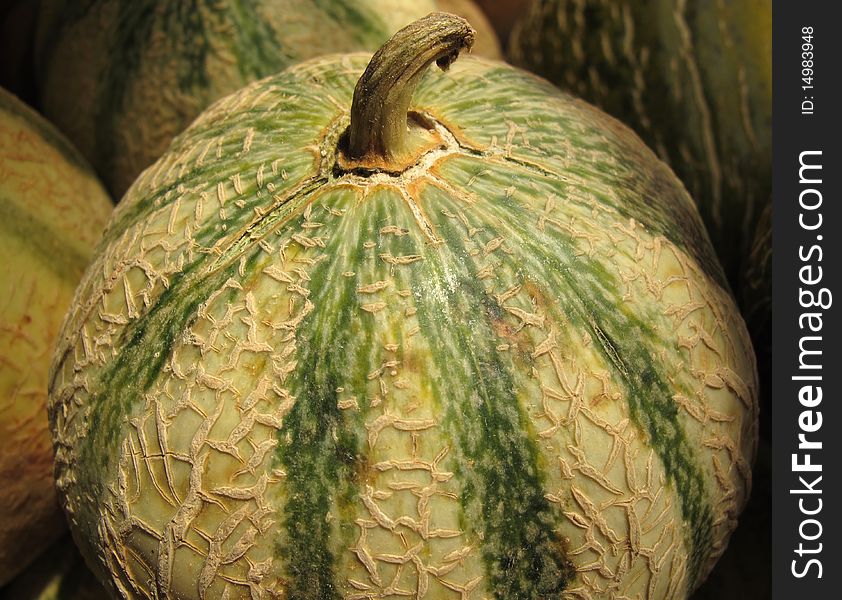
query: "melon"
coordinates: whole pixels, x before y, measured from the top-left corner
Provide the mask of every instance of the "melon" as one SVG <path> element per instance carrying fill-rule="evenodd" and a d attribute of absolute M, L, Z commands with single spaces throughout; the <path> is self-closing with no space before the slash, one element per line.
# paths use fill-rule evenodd
<path fill-rule="evenodd" d="M 748 495 L 757 436 L 756 369 L 748 336 L 693 202 L 669 168 L 618 121 L 536 77 L 500 62 L 467 56 L 450 64 L 473 41 L 473 30 L 459 17 L 436 13 L 400 31 L 373 56 L 356 54 L 310 59 L 227 97 L 207 109 L 133 185 L 114 213 L 105 237 L 65 321 L 52 369 L 50 419 L 56 447 L 57 485 L 78 544 L 105 583 L 124 598 L 235 598 L 356 599 L 403 596 L 427 599 L 685 598 L 705 577 L 725 546 Z"/>
<path fill-rule="evenodd" d="M 111 210 L 107 194 L 82 158 L 56 130 L 14 96 L 0 88 L 0 276 L 2 295 L 0 302 L 0 586 L 7 582 L 66 529 L 54 492 L 52 448 L 47 419 L 46 404 L 50 360 L 61 322 Z"/>
<path fill-rule="evenodd" d="M 99 172 L 115 200 L 119 199 L 138 175 L 167 149 L 169 144 L 208 104 L 254 80 L 271 75 L 298 61 L 328 53 L 361 50 L 375 51 L 396 29 L 435 10 L 435 0 L 252 0 L 241 2 L 210 0 L 188 3 L 181 0 L 43 0 L 35 53 L 41 82 L 41 100 L 45 114 L 64 131 Z M 494 39 L 488 46 L 499 55 L 499 47 Z"/>
<path fill-rule="evenodd" d="M 695 199 L 734 290 L 740 296 L 750 248 L 759 216 L 771 198 L 771 92 L 772 0 L 730 0 L 726 3 L 697 0 L 535 0 L 517 26 L 509 49 L 513 62 L 537 73 L 597 105 L 631 126 L 675 171 Z"/>

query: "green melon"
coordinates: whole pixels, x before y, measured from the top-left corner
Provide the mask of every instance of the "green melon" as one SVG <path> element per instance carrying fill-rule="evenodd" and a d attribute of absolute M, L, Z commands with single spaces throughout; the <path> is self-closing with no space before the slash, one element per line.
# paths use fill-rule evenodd
<path fill-rule="evenodd" d="M 503 63 L 465 57 L 444 73 L 423 71 L 434 61 L 445 68 L 472 39 L 471 29 L 457 17 L 434 15 L 398 33 L 359 79 L 370 57 L 356 54 L 311 60 L 247 87 L 210 107 L 136 183 L 113 214 L 104 245 L 83 280 L 54 358 L 50 415 L 57 452 L 58 486 L 78 541 L 105 581 L 126 597 L 350 599 L 404 596 L 433 600 L 479 598 L 544 600 L 576 597 L 683 598 L 702 581 L 724 548 L 749 491 L 756 440 L 756 374 L 749 339 L 692 201 L 670 170 L 626 127 L 584 102 Z"/>
<path fill-rule="evenodd" d="M 57 131 L 15 97 L 0 88 L 0 283 L 0 485 L 0 586 L 7 582 L 65 530 L 53 487 L 53 457 L 46 412 L 47 385 L 50 360 L 60 325 L 112 207 L 102 186 L 79 155 Z"/>
<path fill-rule="evenodd" d="M 115 199 L 119 199 L 137 176 L 166 150 L 172 138 L 186 127 L 210 103 L 254 80 L 271 75 L 300 60 L 334 52 L 376 49 L 395 29 L 434 10 L 434 0 L 246 0 L 237 3 L 226 0 L 163 0 L 42 0 L 36 56 L 41 76 L 41 100 L 45 114 L 63 130 L 97 169 Z"/>
<path fill-rule="evenodd" d="M 771 197 L 771 0 L 731 0 L 724 2 L 696 0 L 533 0 L 529 11 L 517 26 L 510 48 L 512 60 L 592 102 L 631 126 L 675 171 L 697 203 L 729 279 L 739 296 L 757 220 Z"/>

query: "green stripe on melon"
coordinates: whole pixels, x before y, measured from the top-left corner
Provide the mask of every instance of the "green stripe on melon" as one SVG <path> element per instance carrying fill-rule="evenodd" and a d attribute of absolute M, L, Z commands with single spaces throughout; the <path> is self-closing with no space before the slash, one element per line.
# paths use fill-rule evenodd
<path fill-rule="evenodd" d="M 710 528 L 713 519 L 702 474 L 694 456 L 695 450 L 688 442 L 678 416 L 678 409 L 672 397 L 676 390 L 659 367 L 657 352 L 665 350 L 651 324 L 663 317 L 654 312 L 644 317 L 616 308 L 623 305 L 620 282 L 599 262 L 589 260 L 572 236 L 557 226 L 546 226 L 544 235 L 536 234 L 519 205 L 504 194 L 494 204 L 496 210 L 487 216 L 488 221 L 499 220 L 499 228 L 484 227 L 491 239 L 503 237 L 516 247 L 524 249 L 524 255 L 504 262 L 515 273 L 520 262 L 535 261 L 529 265 L 532 277 L 511 284 L 534 287 L 533 303 L 548 296 L 551 290 L 570 290 L 557 305 L 550 304 L 544 310 L 586 332 L 617 379 L 621 381 L 628 399 L 631 418 L 646 434 L 678 491 L 683 516 L 691 526 L 689 545 L 692 549 L 691 572 L 695 575 L 699 568 L 698 562 L 710 553 Z M 456 206 L 448 205 L 450 212 L 457 210 Z"/>
<path fill-rule="evenodd" d="M 441 141 L 400 174 L 344 170 L 335 159 L 355 84 L 368 58 L 358 55 L 309 61 L 216 103 L 144 174 L 115 212 L 106 242 L 67 319 L 52 382 L 52 411 L 60 490 L 87 554 L 124 594 L 200 598 L 287 595 L 298 598 L 361 598 L 405 594 L 427 599 L 595 596 L 609 589 L 630 597 L 684 597 L 702 580 L 722 550 L 747 495 L 756 434 L 756 383 L 750 343 L 690 199 L 669 172 L 627 129 L 592 108 L 509 66 L 466 58 L 421 80 L 413 107 L 427 116 Z"/>
<path fill-rule="evenodd" d="M 323 248 L 326 256 L 336 256 L 335 260 L 322 260 L 310 271 L 309 280 L 300 282 L 313 306 L 302 322 L 302 335 L 296 339 L 296 369 L 288 381 L 290 394 L 296 398 L 307 398 L 306 402 L 296 401 L 279 430 L 278 459 L 287 477 L 290 493 L 284 504 L 286 536 L 279 544 L 279 555 L 286 557 L 290 595 L 304 599 L 342 598 L 335 568 L 336 557 L 353 545 L 354 506 L 362 486 L 368 458 L 363 450 L 365 413 L 342 410 L 341 402 L 365 402 L 367 375 L 373 370 L 371 348 L 375 345 L 372 319 L 361 319 L 352 330 L 344 325 L 355 320 L 357 309 L 356 278 L 341 276 L 351 266 L 358 269 L 366 267 L 364 240 L 350 218 L 338 224 L 333 220 L 314 230 L 322 240 L 331 233 Z M 337 210 L 349 210 L 357 199 L 353 191 L 341 191 L 321 195 L 321 201 Z M 338 528 L 339 540 L 331 543 Z"/>

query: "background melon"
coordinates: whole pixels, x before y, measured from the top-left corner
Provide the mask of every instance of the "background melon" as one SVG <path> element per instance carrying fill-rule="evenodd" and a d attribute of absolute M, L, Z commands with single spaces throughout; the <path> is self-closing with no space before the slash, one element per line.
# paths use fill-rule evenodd
<path fill-rule="evenodd" d="M 55 497 L 53 475 L 53 456 L 46 414 L 48 371 L 60 324 L 110 212 L 111 204 L 105 191 L 83 159 L 55 129 L 13 96 L 0 88 L 0 283 L 0 485 L 0 586 L 8 581 L 66 529 Z"/>

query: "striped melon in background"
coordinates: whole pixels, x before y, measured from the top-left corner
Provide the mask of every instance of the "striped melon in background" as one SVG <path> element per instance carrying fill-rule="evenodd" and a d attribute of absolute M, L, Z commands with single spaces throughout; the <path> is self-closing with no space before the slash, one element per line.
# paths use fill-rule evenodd
<path fill-rule="evenodd" d="M 747 261 L 744 276 L 745 285 L 741 288 L 743 311 L 746 321 L 751 331 L 761 332 L 762 336 L 755 340 L 757 352 L 767 357 L 769 366 L 771 366 L 772 338 L 771 324 L 772 302 L 772 205 L 770 200 L 759 217 L 751 245 L 751 251 Z"/>
<path fill-rule="evenodd" d="M 163 154 L 173 137 L 182 131 L 210 103 L 250 82 L 278 72 L 297 61 L 329 53 L 377 49 L 396 29 L 435 10 L 434 0 L 53 0 L 42 0 L 36 55 L 41 83 L 41 100 L 45 114 L 71 138 L 99 172 L 115 200 L 119 200 L 140 172 Z M 487 46 L 499 56 L 497 40 Z"/>
<path fill-rule="evenodd" d="M 0 88 L 0 585 L 7 583 L 66 529 L 55 495 L 53 477 L 53 456 L 46 412 L 48 370 L 59 327 L 112 208 L 106 193 L 84 160 L 55 129 L 15 97 Z"/>
<path fill-rule="evenodd" d="M 350 118 L 353 90 L 370 57 L 351 55 L 310 60 L 229 96 L 209 108 L 134 185 L 113 214 L 108 233 L 66 319 L 53 368 L 50 411 L 60 494 L 83 552 L 113 589 L 128 598 L 237 598 L 354 599 L 401 596 L 427 599 L 685 598 L 705 577 L 723 550 L 749 492 L 757 435 L 756 374 L 748 336 L 692 201 L 674 175 L 629 129 L 582 101 L 503 63 L 464 57 L 445 72 L 421 73 L 433 60 L 446 67 L 473 36 L 463 20 L 436 14 L 402 31 L 376 56 Z"/>

